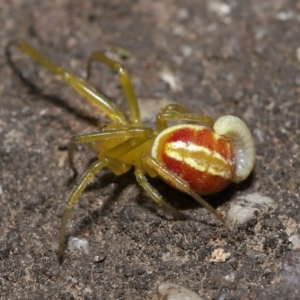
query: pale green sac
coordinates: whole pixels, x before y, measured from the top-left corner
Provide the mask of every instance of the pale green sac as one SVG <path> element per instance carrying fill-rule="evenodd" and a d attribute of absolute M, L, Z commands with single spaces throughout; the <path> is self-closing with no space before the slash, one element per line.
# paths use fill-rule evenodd
<path fill-rule="evenodd" d="M 253 138 L 250 131 L 244 122 L 239 118 L 231 115 L 227 115 L 220 118 L 215 122 L 214 126 L 214 130 L 217 134 L 226 138 L 230 140 L 235 156 L 236 160 L 236 170 L 235 175 L 232 180 L 233 182 L 238 183 L 244 180 L 248 177 L 252 170 L 254 166 L 255 160 L 255 148 Z"/>

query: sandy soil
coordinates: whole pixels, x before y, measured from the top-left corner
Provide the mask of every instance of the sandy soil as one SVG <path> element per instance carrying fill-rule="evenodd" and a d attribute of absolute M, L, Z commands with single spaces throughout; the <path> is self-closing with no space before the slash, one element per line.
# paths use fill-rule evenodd
<path fill-rule="evenodd" d="M 297 1 L 278 0 L 229 1 L 224 2 L 199 0 L 131 1 L 127 0 L 95 1 L 63 0 L 58 1 L 16 0 L 0 2 L 0 94 L 0 299 L 157 299 L 157 286 L 166 280 L 187 287 L 207 299 L 296 299 L 299 292 L 299 228 L 300 128 L 299 124 L 300 104 L 300 41 L 300 7 Z M 189 197 L 180 193 L 158 180 L 151 181 L 170 202 L 185 213 L 187 220 L 168 220 L 165 212 L 161 211 L 137 185 L 132 172 L 119 177 L 107 172 L 101 173 L 82 196 L 72 213 L 67 231 L 68 235 L 86 239 L 89 244 L 88 252 L 66 250 L 65 262 L 60 266 L 57 259 L 58 233 L 66 196 L 72 186 L 66 151 L 69 139 L 74 134 L 95 129 L 95 124 L 106 119 L 104 115 L 54 76 L 31 61 L 18 51 L 12 51 L 12 59 L 25 78 L 39 87 L 34 90 L 19 79 L 8 64 L 4 51 L 5 45 L 12 39 L 25 40 L 58 64 L 71 70 L 79 76 L 84 76 L 87 58 L 92 51 L 98 50 L 122 60 L 120 52 L 129 51 L 123 61 L 130 71 L 144 118 L 148 124 L 153 124 L 156 112 L 168 103 L 174 102 L 215 118 L 227 114 L 237 115 L 247 123 L 253 134 L 257 150 L 257 160 L 254 172 L 244 183 L 231 186 L 221 193 L 206 198 L 226 218 L 231 202 L 253 193 L 271 198 L 274 203 L 267 211 L 260 210 L 246 223 L 229 231 Z M 98 64 L 93 71 L 92 82 L 125 112 L 126 107 L 116 73 Z M 85 147 L 79 147 L 76 157 L 76 165 L 81 174 L 95 156 Z M 211 262 L 211 254 L 220 247 L 231 256 L 224 262 Z"/>

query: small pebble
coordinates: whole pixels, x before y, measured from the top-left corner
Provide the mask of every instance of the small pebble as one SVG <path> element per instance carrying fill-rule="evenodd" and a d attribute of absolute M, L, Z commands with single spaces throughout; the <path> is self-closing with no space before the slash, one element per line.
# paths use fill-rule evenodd
<path fill-rule="evenodd" d="M 175 76 L 170 70 L 166 70 L 166 69 L 162 71 L 161 71 L 159 76 L 161 80 L 169 85 L 172 91 L 177 91 L 181 90 L 181 88 L 177 78 Z"/>
<path fill-rule="evenodd" d="M 225 252 L 224 249 L 220 248 L 217 248 L 212 252 L 210 262 L 218 263 L 225 262 L 231 255 L 231 253 L 229 252 Z"/>
<path fill-rule="evenodd" d="M 79 238 L 71 236 L 70 235 L 67 246 L 68 250 L 72 251 L 79 250 L 83 251 L 86 254 L 88 254 L 89 250 L 89 245 L 87 240 L 83 238 Z"/>
<path fill-rule="evenodd" d="M 159 285 L 158 290 L 159 299 L 162 300 L 203 300 L 197 294 L 186 288 L 173 283 L 168 282 L 164 282 Z"/>
<path fill-rule="evenodd" d="M 299 63 L 300 61 L 300 47 L 297 47 L 296 52 L 296 57 Z"/>
<path fill-rule="evenodd" d="M 292 244 L 292 249 L 300 249 L 300 239 L 297 235 L 293 235 L 288 238 L 288 239 Z"/>
<path fill-rule="evenodd" d="M 231 11 L 231 7 L 228 4 L 217 1 L 209 1 L 209 9 L 213 12 L 220 16 L 224 16 L 228 15 Z"/>
<path fill-rule="evenodd" d="M 187 45 L 184 45 L 180 47 L 180 50 L 184 57 L 189 57 L 193 52 L 193 50 L 191 46 Z"/>
<path fill-rule="evenodd" d="M 282 11 L 284 12 L 279 12 L 276 17 L 277 17 L 277 20 L 282 21 L 287 21 L 293 18 L 294 17 L 294 13 L 291 11 L 285 11 L 287 12 Z"/>
<path fill-rule="evenodd" d="M 98 255 L 94 256 L 93 261 L 95 263 L 99 263 L 104 262 L 105 258 L 106 260 L 106 255 L 102 254 L 100 255 Z"/>
<path fill-rule="evenodd" d="M 187 20 L 190 16 L 189 11 L 185 8 L 183 8 L 179 10 L 178 15 L 178 19 L 182 21 L 183 21 Z"/>
<path fill-rule="evenodd" d="M 262 195 L 258 193 L 248 194 L 249 195 L 242 196 L 231 202 L 229 212 L 228 210 L 227 218 L 229 226 L 232 228 L 237 225 L 245 224 L 248 221 L 254 217 L 255 212 L 259 212 L 261 213 L 269 210 L 270 208 L 275 209 L 277 206 L 275 202 L 270 198 Z"/>

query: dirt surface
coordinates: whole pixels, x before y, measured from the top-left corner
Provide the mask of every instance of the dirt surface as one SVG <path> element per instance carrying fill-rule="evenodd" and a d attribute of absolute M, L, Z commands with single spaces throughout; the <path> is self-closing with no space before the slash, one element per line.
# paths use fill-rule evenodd
<path fill-rule="evenodd" d="M 0 299 L 157 299 L 157 288 L 160 283 L 167 281 L 187 287 L 206 299 L 295 299 L 299 293 L 299 228 L 300 128 L 299 124 L 300 104 L 300 7 L 298 1 L 279 0 L 225 1 L 129 1 L 125 0 L 95 1 L 60 0 L 56 1 L 16 0 L 0 2 L 1 29 L 0 34 L 0 223 Z M 66 249 L 64 264 L 60 266 L 57 259 L 58 233 L 66 196 L 74 183 L 69 184 L 71 176 L 66 151 L 69 139 L 74 134 L 91 130 L 98 121 L 105 120 L 105 116 L 54 76 L 35 64 L 18 51 L 12 51 L 12 58 L 25 78 L 40 88 L 34 91 L 14 74 L 4 54 L 4 46 L 12 39 L 24 39 L 58 64 L 71 70 L 79 76 L 84 76 L 87 58 L 92 51 L 99 50 L 119 59 L 126 49 L 124 64 L 129 68 L 146 123 L 152 123 L 158 109 L 170 102 L 179 103 L 196 112 L 210 115 L 214 118 L 227 114 L 239 116 L 247 123 L 254 136 L 257 152 L 255 171 L 244 183 L 231 186 L 221 193 L 205 198 L 212 203 L 225 218 L 231 202 L 244 196 L 255 193 L 271 198 L 274 205 L 265 212 L 259 210 L 248 222 L 227 232 L 225 227 L 189 197 L 176 191 L 159 180 L 151 181 L 170 203 L 185 213 L 187 220 L 168 220 L 166 213 L 158 208 L 137 185 L 132 172 L 119 177 L 107 172 L 101 173 L 82 196 L 72 212 L 67 231 L 68 236 L 86 239 L 89 243 L 88 252 Z M 125 112 L 126 108 L 116 73 L 98 64 L 93 71 L 92 82 Z M 85 147 L 79 147 L 76 157 L 76 164 L 80 174 L 84 171 L 95 155 Z M 231 255 L 225 262 L 211 262 L 211 253 L 220 248 Z"/>

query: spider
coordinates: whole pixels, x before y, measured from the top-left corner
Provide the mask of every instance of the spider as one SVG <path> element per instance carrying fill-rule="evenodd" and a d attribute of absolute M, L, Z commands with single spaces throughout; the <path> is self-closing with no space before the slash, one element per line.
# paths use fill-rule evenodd
<path fill-rule="evenodd" d="M 188 194 L 225 224 L 223 219 L 219 213 L 200 196 L 219 192 L 231 182 L 238 183 L 247 178 L 253 168 L 255 159 L 255 149 L 251 133 L 244 122 L 237 117 L 228 115 L 220 118 L 215 122 L 208 116 L 192 113 L 183 107 L 175 104 L 167 105 L 157 116 L 155 129 L 144 126 L 141 120 L 137 100 L 128 71 L 122 64 L 109 58 L 100 52 L 93 52 L 87 62 L 87 77 L 90 78 L 92 63 L 96 61 L 101 62 L 117 72 L 129 109 L 129 116 L 128 120 L 116 106 L 84 80 L 63 68 L 56 65 L 47 59 L 25 42 L 13 41 L 8 44 L 6 49 L 9 54 L 9 47 L 16 47 L 38 63 L 53 73 L 59 76 L 76 91 L 106 114 L 112 120 L 95 131 L 76 135 L 71 139 L 68 150 L 70 168 L 76 173 L 73 156 L 76 144 L 85 143 L 90 144 L 93 150 L 97 153 L 98 159 L 91 164 L 67 197 L 59 234 L 59 242 L 58 259 L 62 264 L 64 253 L 66 227 L 70 211 L 94 176 L 104 168 L 108 168 L 116 175 L 124 174 L 133 168 L 136 179 L 138 183 L 154 201 L 168 210 L 176 217 L 181 218 L 182 213 L 167 203 L 160 194 L 148 181 L 146 175 L 153 177 L 158 176 L 168 184 L 177 189 Z M 170 121 L 176 125 L 168 126 Z"/>

